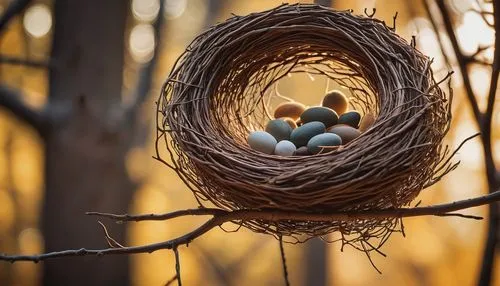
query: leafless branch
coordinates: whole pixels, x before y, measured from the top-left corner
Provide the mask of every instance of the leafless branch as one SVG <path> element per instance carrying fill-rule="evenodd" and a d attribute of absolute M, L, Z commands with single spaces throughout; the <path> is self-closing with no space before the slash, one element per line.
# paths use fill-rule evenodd
<path fill-rule="evenodd" d="M 173 250 L 175 257 L 175 265 L 176 275 L 178 283 L 178 286 L 182 286 L 181 274 L 180 261 L 178 250 L 178 247 L 174 247 Z"/>
<path fill-rule="evenodd" d="M 5 29 L 5 28 L 13 17 L 14 17 L 25 9 L 31 1 L 32 0 L 15 0 L 10 2 L 9 6 L 5 9 L 4 13 L 0 16 L 0 35 Z"/>
<path fill-rule="evenodd" d="M 0 85 L 0 106 L 5 108 L 11 112 L 18 118 L 24 121 L 33 127 L 40 135 L 44 136 L 48 128 L 49 124 L 49 118 L 47 113 L 36 110 L 24 103 L 19 93 L 16 91 L 3 85 Z"/>
<path fill-rule="evenodd" d="M 290 286 L 289 278 L 288 275 L 288 271 L 287 267 L 285 254 L 284 249 L 283 241 L 281 236 L 280 235 L 279 240 L 280 254 L 283 268 L 283 272 L 285 284 L 286 286 Z"/>
<path fill-rule="evenodd" d="M 480 219 L 480 217 L 457 214 L 452 212 L 495 202 L 500 201 L 500 190 L 490 194 L 474 198 L 451 203 L 431 206 L 414 208 L 403 208 L 372 211 L 349 212 L 308 213 L 292 211 L 256 210 L 248 210 L 228 211 L 220 210 L 217 212 L 210 211 L 213 217 L 193 231 L 174 239 L 162 242 L 140 246 L 132 246 L 120 248 L 92 249 L 87 249 L 83 248 L 74 250 L 67 250 L 35 255 L 0 255 L 0 260 L 12 262 L 21 261 L 30 261 L 34 262 L 61 257 L 93 255 L 98 256 L 116 254 L 125 254 L 148 253 L 163 249 L 174 249 L 182 245 L 186 245 L 215 227 L 219 226 L 226 222 L 239 221 L 262 220 L 272 221 L 293 220 L 324 221 L 340 220 L 345 221 L 368 218 L 411 217 L 428 215 L 441 216 L 456 216 L 476 219 Z M 93 212 L 92 215 L 98 215 L 111 218 L 119 217 L 134 221 L 135 216 L 127 215 L 123 216 L 97 213 Z M 196 209 L 185 212 L 185 215 L 195 215 L 203 213 L 203 209 Z M 182 212 L 175 212 L 177 215 L 163 215 L 165 220 L 180 217 Z M 136 216 L 142 218 L 139 220 L 146 220 L 145 216 Z"/>
<path fill-rule="evenodd" d="M 163 41 L 162 32 L 164 24 L 164 17 L 163 15 L 164 11 L 165 1 L 160 1 L 160 6 L 157 17 L 153 25 L 154 34 L 155 40 L 155 47 L 153 50 L 153 54 L 151 59 L 148 63 L 144 64 L 139 73 L 138 82 L 135 89 L 132 94 L 132 102 L 126 108 L 125 112 L 125 116 L 127 119 L 131 119 L 135 118 L 137 111 L 142 103 L 146 99 L 152 84 L 153 78 L 153 74 L 156 68 L 158 60 L 159 55 L 162 47 Z"/>
<path fill-rule="evenodd" d="M 465 88 L 466 94 L 472 109 L 474 118 L 479 122 L 481 115 L 478 104 L 473 92 L 471 83 L 470 78 L 467 71 L 467 66 L 468 62 L 467 57 L 463 54 L 461 50 L 456 36 L 454 32 L 453 26 L 449 12 L 444 0 L 436 0 L 437 5 L 440 11 L 440 12 L 446 32 L 450 38 L 451 43 L 454 51 L 456 55 L 457 60 L 460 71 L 463 78 L 463 83 Z"/>
<path fill-rule="evenodd" d="M 47 61 L 41 60 L 36 60 L 25 58 L 21 58 L 13 56 L 5 55 L 0 55 L 0 64 L 16 65 L 20 65 L 29 67 L 34 68 L 41 68 L 43 69 L 51 67 L 51 63 Z"/>

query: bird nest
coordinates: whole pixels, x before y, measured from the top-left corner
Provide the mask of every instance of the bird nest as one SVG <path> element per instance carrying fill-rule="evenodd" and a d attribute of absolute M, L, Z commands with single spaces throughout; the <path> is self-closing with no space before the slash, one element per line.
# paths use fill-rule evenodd
<path fill-rule="evenodd" d="M 178 60 L 165 83 L 158 103 L 158 135 L 156 144 L 158 159 L 172 168 L 192 191 L 202 207 L 207 200 L 223 210 L 251 210 L 297 212 L 319 214 L 333 211 L 358 212 L 390 209 L 408 206 L 423 189 L 433 184 L 454 167 L 449 161 L 449 150 L 441 144 L 450 124 L 450 101 L 435 80 L 430 68 L 431 60 L 402 38 L 383 22 L 368 16 L 355 15 L 350 11 L 335 11 L 321 6 L 302 4 L 290 5 L 284 4 L 274 9 L 245 16 L 234 16 L 197 36 Z M 251 149 L 245 140 L 251 131 L 264 128 L 265 122 L 271 118 L 269 102 L 278 96 L 273 91 L 281 78 L 293 73 L 307 73 L 312 76 L 323 76 L 348 90 L 352 107 L 364 114 L 373 114 L 376 118 L 372 126 L 349 144 L 318 155 L 285 157 L 265 154 Z M 401 229 L 401 218 L 366 217 L 342 220 L 310 221 L 303 218 L 277 221 L 250 219 L 240 223 L 244 226 L 257 232 L 289 237 L 313 237 L 339 232 L 344 242 L 366 241 L 377 237 L 380 246 L 391 233 Z"/>

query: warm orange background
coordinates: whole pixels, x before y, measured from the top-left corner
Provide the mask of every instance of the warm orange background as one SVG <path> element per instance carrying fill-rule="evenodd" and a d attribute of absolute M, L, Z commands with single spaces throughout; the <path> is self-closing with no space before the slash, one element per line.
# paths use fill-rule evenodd
<path fill-rule="evenodd" d="M 420 217 L 405 220 L 406 239 L 399 234 L 393 235 L 383 250 L 389 257 L 374 256 L 375 262 L 384 274 L 378 274 L 372 267 L 364 254 L 349 248 L 341 253 L 337 244 L 328 245 L 328 276 L 332 285 L 473 285 L 479 270 L 487 222 L 456 218 Z M 43 239 L 38 229 L 40 204 L 43 193 L 43 149 L 36 133 L 0 109 L 0 252 L 36 253 L 42 251 Z M 281 285 L 282 281 L 278 244 L 275 239 L 243 229 L 236 233 L 226 233 L 217 228 L 190 245 L 180 249 L 184 285 L 218 285 L 217 267 L 225 268 L 228 279 L 235 285 Z M 196 201 L 174 172 L 152 159 L 154 137 L 144 146 L 131 150 L 127 157 L 127 166 L 130 176 L 141 184 L 135 195 L 131 213 L 163 212 L 196 207 Z M 419 1 L 344 1 L 335 1 L 335 9 L 354 9 L 355 13 L 362 14 L 364 8 L 377 7 L 376 17 L 390 23 L 395 12 L 399 12 L 396 31 L 408 40 L 413 35 L 417 36 L 417 47 L 435 60 L 434 70 L 440 79 L 447 71 L 434 33 Z M 206 0 L 176 0 L 169 2 L 166 36 L 152 95 L 149 101 L 150 107 L 143 117 L 154 124 L 154 110 L 153 103 L 162 83 L 175 60 L 195 36 L 203 30 L 207 20 Z M 478 138 L 466 144 L 456 159 L 462 162 L 458 168 L 438 184 L 423 192 L 419 197 L 424 205 L 473 197 L 484 193 L 486 188 L 481 147 Z M 50 1 L 38 1 L 21 17 L 14 21 L 0 43 L 2 54 L 25 55 L 40 58 L 49 56 L 51 36 Z M 150 24 L 155 15 L 155 0 L 136 0 L 131 2 L 136 24 L 127 36 L 127 50 L 137 62 L 148 61 L 154 41 Z M 461 0 L 452 5 L 457 35 L 464 51 L 471 53 L 480 45 L 493 44 L 494 32 L 475 14 L 467 11 L 474 1 Z M 132 258 L 132 275 L 134 285 L 161 285 L 174 275 L 174 259 L 171 251 L 160 251 L 155 253 L 137 255 Z M 23 90 L 27 101 L 34 106 L 40 107 L 45 103 L 47 91 L 46 71 L 15 66 L 0 65 L 0 79 L 9 85 Z M 130 244 L 137 245 L 165 240 L 187 232 L 200 224 L 202 220 L 186 218 L 168 222 L 149 222 L 130 224 Z M 464 138 L 478 132 L 463 93 L 457 67 L 453 82 L 455 93 L 452 128 L 447 138 L 447 143 L 456 147 Z M 294 76 L 280 82 L 280 93 L 307 104 L 317 104 L 325 90 L 326 80 L 319 78 L 313 81 L 307 76 Z M 8 264 L 0 263 L 0 285 L 3 278 L 12 274 L 16 285 L 38 285 L 40 265 L 25 263 Z M 215 18 L 221 22 L 233 13 L 241 15 L 274 7 L 284 1 L 253 0 L 249 1 L 229 1 Z M 302 285 L 305 270 L 302 245 L 285 245 L 292 285 Z M 481 108 L 485 107 L 490 69 L 482 66 L 473 66 L 470 71 L 473 84 Z M 500 104 L 496 104 L 492 129 L 496 161 L 500 164 Z M 125 88 L 131 88 L 135 82 L 136 66 L 131 66 L 125 72 Z M 479 207 L 463 211 L 469 214 L 487 216 L 487 207 Z M 500 262 L 497 257 L 496 284 L 500 286 Z M 491 48 L 484 53 L 484 57 L 491 62 L 492 54 Z M 0 1 L 0 7 L 5 7 L 6 1 Z M 449 44 L 444 46 L 451 55 Z"/>

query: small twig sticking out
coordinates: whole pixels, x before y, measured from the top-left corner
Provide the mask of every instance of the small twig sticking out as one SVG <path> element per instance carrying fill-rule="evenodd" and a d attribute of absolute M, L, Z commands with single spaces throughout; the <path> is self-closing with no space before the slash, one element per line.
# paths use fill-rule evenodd
<path fill-rule="evenodd" d="M 175 267 L 176 271 L 176 275 L 178 283 L 179 286 L 182 286 L 181 277 L 180 259 L 179 257 L 178 248 L 174 246 L 173 251 L 175 255 L 175 259 L 176 263 Z"/>
<path fill-rule="evenodd" d="M 396 30 L 396 21 L 398 14 L 398 13 L 397 11 L 393 17 L 393 25 L 392 29 L 390 26 L 389 30 L 390 28 L 394 33 Z"/>
<path fill-rule="evenodd" d="M 100 221 L 98 221 L 99 224 L 102 228 L 104 232 L 106 240 L 107 240 L 108 244 L 111 248 L 124 248 L 124 246 L 116 241 L 115 239 L 110 236 L 107 229 L 104 224 Z"/>
<path fill-rule="evenodd" d="M 367 8 L 365 8 L 364 11 L 364 13 L 367 17 L 372 18 L 374 17 L 372 16 L 374 16 L 376 12 L 376 8 L 372 8 L 372 13 L 370 14 L 367 13 Z"/>
<path fill-rule="evenodd" d="M 288 277 L 288 273 L 284 248 L 282 237 L 281 235 L 279 238 L 279 243 L 281 259 L 283 268 L 283 272 L 285 284 L 286 286 L 290 286 L 289 278 Z"/>
<path fill-rule="evenodd" d="M 172 285 L 176 280 L 177 282 L 177 275 L 175 275 L 165 283 L 165 286 L 169 286 Z"/>

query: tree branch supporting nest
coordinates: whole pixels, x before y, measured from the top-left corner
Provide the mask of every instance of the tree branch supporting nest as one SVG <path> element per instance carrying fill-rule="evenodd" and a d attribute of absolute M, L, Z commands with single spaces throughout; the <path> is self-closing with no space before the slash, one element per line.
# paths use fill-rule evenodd
<path fill-rule="evenodd" d="M 220 209 L 206 208 L 184 210 L 163 214 L 130 215 L 126 214 L 122 215 L 96 212 L 88 212 L 87 215 L 103 217 L 112 219 L 119 223 L 133 221 L 169 220 L 175 218 L 187 216 L 200 216 L 209 215 L 213 217 L 191 232 L 172 240 L 140 246 L 130 246 L 126 247 L 118 244 L 109 244 L 111 248 L 97 249 L 84 249 L 66 250 L 35 255 L 12 255 L 0 254 L 0 260 L 9 262 L 28 261 L 37 262 L 60 257 L 75 256 L 86 256 L 93 255 L 98 256 L 116 254 L 126 254 L 149 253 L 163 249 L 170 249 L 175 250 L 182 245 L 187 245 L 210 230 L 227 222 L 258 220 L 278 221 L 285 220 L 331 221 L 338 220 L 342 221 L 373 218 L 384 218 L 395 217 L 400 218 L 430 215 L 435 216 L 454 216 L 478 220 L 483 219 L 477 216 L 460 214 L 455 211 L 500 201 L 500 190 L 488 195 L 450 203 L 424 207 L 391 209 L 371 211 L 351 212 L 310 213 L 290 211 L 256 210 L 225 211 Z M 105 229 L 107 241 L 113 241 Z M 175 258 L 178 260 L 178 253 Z"/>

